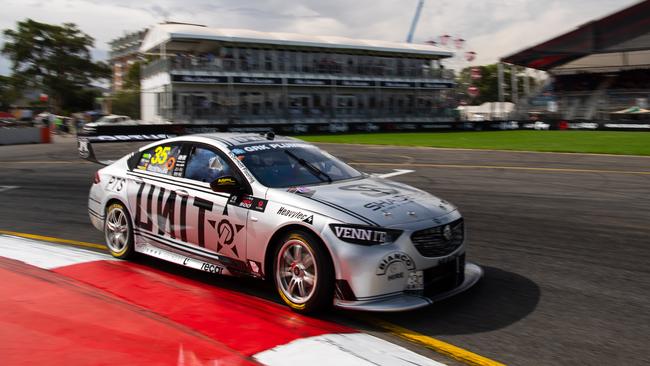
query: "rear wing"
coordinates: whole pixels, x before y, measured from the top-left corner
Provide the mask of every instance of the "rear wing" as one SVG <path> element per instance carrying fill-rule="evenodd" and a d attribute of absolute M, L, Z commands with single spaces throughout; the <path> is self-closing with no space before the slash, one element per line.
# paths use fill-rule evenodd
<path fill-rule="evenodd" d="M 177 136 L 170 134 L 154 134 L 150 135 L 112 135 L 114 136 L 107 135 L 93 136 L 77 135 L 77 147 L 80 158 L 87 160 L 91 162 L 106 166 L 112 164 L 114 160 L 99 160 L 96 156 L 92 144 L 95 143 L 120 142 L 129 142 L 152 141 L 161 140 Z"/>
<path fill-rule="evenodd" d="M 93 145 L 98 143 L 135 142 L 155 141 L 169 138 L 188 133 L 187 125 L 176 125 L 172 124 L 156 125 L 151 124 L 135 125 L 126 125 L 100 126 L 89 124 L 82 129 L 77 135 L 77 147 L 80 158 L 102 165 L 109 165 L 114 161 L 108 160 L 101 160 L 96 157 Z"/>

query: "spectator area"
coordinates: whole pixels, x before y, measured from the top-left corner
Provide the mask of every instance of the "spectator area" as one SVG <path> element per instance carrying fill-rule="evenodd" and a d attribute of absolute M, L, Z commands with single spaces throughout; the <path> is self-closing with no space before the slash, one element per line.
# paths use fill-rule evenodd
<path fill-rule="evenodd" d="M 569 32 L 501 59 L 505 63 L 546 71 L 551 76 L 545 87 L 540 92 L 555 99 L 559 108 L 560 117 L 567 119 L 608 119 L 612 112 L 635 105 L 647 108 L 647 102 L 650 98 L 650 0 L 646 0 L 607 16 L 587 23 Z"/>

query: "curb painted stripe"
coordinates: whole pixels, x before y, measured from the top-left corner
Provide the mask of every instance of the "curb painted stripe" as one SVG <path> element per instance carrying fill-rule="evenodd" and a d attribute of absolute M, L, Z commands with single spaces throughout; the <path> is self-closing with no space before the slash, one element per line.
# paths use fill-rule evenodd
<path fill-rule="evenodd" d="M 377 318 L 366 316 L 365 320 L 369 323 L 387 331 L 392 334 L 413 343 L 419 344 L 425 347 L 464 363 L 468 365 L 477 366 L 505 366 L 505 364 L 495 361 L 450 344 L 394 324 Z"/>
<path fill-rule="evenodd" d="M 38 365 L 42 364 L 54 366 L 77 365 L 244 365 L 260 365 L 256 361 L 192 330 L 91 287 L 52 272 L 10 259 L 0 258 L 0 277 L 3 281 L 0 291 L 0 336 L 2 365 Z"/>
<path fill-rule="evenodd" d="M 107 254 L 71 247 L 53 245 L 48 243 L 35 241 L 27 238 L 0 234 L 0 257 L 10 258 L 16 260 L 38 267 L 46 269 L 51 269 L 76 264 L 96 261 L 113 260 L 113 258 Z"/>
<path fill-rule="evenodd" d="M 253 355 L 254 359 L 265 365 L 272 366 L 295 365 L 319 365 L 323 364 L 341 366 L 374 366 L 379 365 L 402 366 L 443 366 L 445 365 L 389 342 L 364 333 L 354 333 L 352 334 L 328 334 L 320 336 L 299 339 L 284 345 Z"/>
<path fill-rule="evenodd" d="M 105 245 L 86 242 L 53 237 L 17 232 L 4 230 L 0 230 L 0 235 L 6 235 L 19 237 L 41 241 L 56 243 L 65 244 L 69 244 L 77 246 L 106 250 L 107 248 Z"/>
<path fill-rule="evenodd" d="M 610 170 L 588 169 L 555 168 L 535 167 L 505 166 L 477 165 L 466 165 L 444 164 L 412 163 L 386 163 L 364 162 L 351 162 L 350 165 L 375 166 L 398 166 L 419 167 L 442 168 L 478 169 L 494 169 L 513 170 L 558 172 L 577 173 L 596 173 L 619 174 L 644 175 L 650 175 L 650 171 L 632 171 Z"/>
<path fill-rule="evenodd" d="M 224 277 L 216 275 L 211 276 L 216 285 L 197 281 L 148 266 L 126 261 L 97 261 L 56 268 L 54 272 L 102 290 L 111 295 L 141 307 L 200 333 L 240 353 L 249 356 L 298 339 L 332 333 L 353 333 L 357 330 L 323 320 L 298 315 L 285 306 L 270 301 L 218 286 L 218 281 L 227 281 Z"/>
<path fill-rule="evenodd" d="M 358 345 L 353 342 L 336 343 L 341 339 L 355 335 L 361 335 L 376 338 L 364 333 L 355 333 L 357 331 L 335 324 L 322 321 L 316 319 L 306 318 L 316 322 L 311 324 L 312 330 L 307 332 L 302 331 L 300 335 L 287 343 L 274 346 L 266 351 L 262 350 L 256 353 L 249 348 L 246 353 L 256 358 L 261 357 L 257 360 L 263 363 L 262 358 L 268 357 L 268 361 L 271 366 L 287 363 L 276 360 L 274 355 L 288 352 L 283 358 L 286 362 L 286 357 L 295 357 L 296 352 L 301 353 L 303 351 L 294 351 L 295 347 L 291 346 L 293 343 L 298 344 L 307 344 L 307 349 L 315 348 L 314 352 L 333 346 L 339 351 L 349 354 L 355 354 L 356 360 L 354 363 L 339 363 L 337 366 L 364 364 L 361 362 L 369 360 L 367 356 L 353 350 Z M 146 272 L 154 272 L 147 276 L 152 276 L 154 282 L 167 284 L 175 276 L 147 267 L 135 265 L 136 268 L 132 268 L 129 262 L 114 261 L 113 263 L 102 260 L 113 258 L 106 255 L 70 248 L 65 249 L 86 253 L 92 256 L 99 256 L 99 262 L 96 258 L 79 261 L 80 264 L 59 268 L 55 272 L 63 274 L 86 283 L 93 286 L 122 297 L 124 294 L 119 291 L 119 288 L 113 288 L 111 292 L 105 285 L 112 283 L 117 273 L 105 273 L 98 277 L 109 277 L 103 279 L 97 278 L 93 279 L 86 275 L 86 270 L 92 267 L 110 265 L 112 269 L 123 268 L 117 272 L 127 269 L 139 275 L 146 275 Z M 422 345 L 439 353 L 457 360 L 469 365 L 486 366 L 504 366 L 504 364 L 491 360 L 458 347 L 376 318 L 364 316 L 365 321 L 389 332 L 389 333 L 413 343 Z M 44 236 L 0 230 L 0 234 L 5 235 L 4 240 L 20 240 L 11 236 L 28 239 L 33 239 L 43 238 L 52 243 L 58 243 L 76 245 L 95 248 L 105 248 L 104 246 L 97 244 Z M 287 319 L 280 322 L 286 322 L 285 327 L 290 324 L 296 322 L 300 323 L 302 317 L 291 312 L 282 306 L 264 300 L 256 299 L 271 306 L 275 305 L 278 309 L 273 313 L 290 313 Z M 249 296 L 241 294 L 234 293 L 236 297 L 242 296 L 245 300 L 236 304 L 235 307 L 240 307 L 247 304 L 249 309 L 256 310 L 256 306 L 250 306 Z M 222 296 L 234 292 L 217 288 L 218 291 L 224 291 L 221 296 L 215 297 L 228 301 L 231 296 Z M 429 363 L 434 361 L 424 358 L 428 363 L 416 363 L 412 362 L 409 364 L 422 365 L 444 365 L 439 363 Z M 311 363 L 317 365 L 318 361 L 327 360 L 327 364 L 331 364 L 329 359 L 322 356 L 314 359 Z M 400 347 L 387 342 L 390 346 L 399 348 L 399 352 L 395 351 L 390 351 L 396 354 L 400 352 L 412 352 Z M 183 290 L 185 284 L 172 284 L 172 289 Z M 170 291 L 162 289 L 158 289 L 157 294 L 168 294 Z M 195 282 L 188 279 L 180 278 L 179 281 L 186 283 L 190 283 Z M 1 245 L 2 241 L 0 239 L 0 252 L 5 252 L 6 246 Z M 164 281 L 155 278 L 170 276 L 170 279 Z M 401 359 L 408 359 L 408 357 L 423 357 L 413 352 L 414 356 L 413 355 Z M 41 246 L 53 248 L 52 246 L 42 242 Z M 359 343 L 367 343 L 372 341 L 362 339 Z M 382 364 L 390 365 L 397 364 L 396 361 Z M 201 295 L 195 290 L 189 290 L 196 295 Z M 258 334 L 264 334 L 269 335 L 264 331 L 259 331 Z M 331 334 L 341 332 L 342 329 L 346 334 Z M 212 339 L 211 334 L 207 334 L 198 330 Z M 294 328 L 297 324 L 293 324 L 287 328 Z M 95 263 L 85 263 L 94 259 Z M 144 300 L 147 296 L 137 296 Z M 342 355 L 338 355 L 344 359 L 348 356 Z M 208 286 L 199 283 L 199 287 Z M 191 328 L 193 324 L 185 324 Z M 329 332 L 325 330 L 331 326 Z M 214 285 L 208 287 L 215 289 Z M 23 240 L 27 243 L 31 240 Z M 14 259 L 23 260 L 20 257 Z M 97 272 L 91 269 L 91 273 Z M 126 288 L 129 288 L 128 284 L 125 284 Z M 155 308 L 150 310 L 155 312 Z M 316 334 L 312 333 L 315 329 Z M 203 322 L 198 323 L 205 325 Z M 318 328 L 322 328 L 319 332 Z M 333 349 L 329 351 L 333 353 Z M 132 283 L 132 281 L 126 281 Z"/>

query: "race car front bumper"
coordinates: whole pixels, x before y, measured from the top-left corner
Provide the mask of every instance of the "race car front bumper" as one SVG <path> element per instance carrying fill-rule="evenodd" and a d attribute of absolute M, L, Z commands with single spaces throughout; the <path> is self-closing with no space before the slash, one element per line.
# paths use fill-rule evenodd
<path fill-rule="evenodd" d="M 372 299 L 357 301 L 351 301 L 336 299 L 334 305 L 339 308 L 364 311 L 391 312 L 407 311 L 427 306 L 460 293 L 468 289 L 478 282 L 483 275 L 483 271 L 481 267 L 473 263 L 468 263 L 465 265 L 463 282 L 459 285 L 452 289 L 447 291 L 429 295 L 404 292 L 392 295 L 384 296 Z"/>

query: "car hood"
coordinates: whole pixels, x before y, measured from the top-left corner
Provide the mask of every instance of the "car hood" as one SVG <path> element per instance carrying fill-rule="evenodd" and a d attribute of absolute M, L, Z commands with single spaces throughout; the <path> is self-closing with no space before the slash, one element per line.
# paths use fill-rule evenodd
<path fill-rule="evenodd" d="M 384 227 L 389 227 L 424 220 L 436 218 L 448 214 L 456 209 L 453 205 L 426 192 L 408 185 L 376 177 L 370 177 L 363 179 L 316 186 L 290 188 L 289 192 L 303 197 L 307 200 L 320 203 L 327 212 L 338 211 L 333 217 L 350 222 L 351 216 L 366 224 L 374 224 Z"/>

